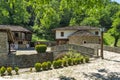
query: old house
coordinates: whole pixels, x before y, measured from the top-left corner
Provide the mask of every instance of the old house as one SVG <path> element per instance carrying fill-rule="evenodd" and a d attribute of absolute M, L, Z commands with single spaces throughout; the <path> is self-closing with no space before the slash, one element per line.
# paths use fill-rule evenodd
<path fill-rule="evenodd" d="M 13 36 L 12 35 L 12 31 L 11 33 L 10 29 L 4 29 L 0 28 L 0 53 L 9 53 L 10 51 L 10 44 L 14 42 Z"/>
<path fill-rule="evenodd" d="M 11 48 L 18 49 L 23 49 L 28 48 L 32 37 L 32 32 L 31 31 L 27 29 L 22 27 L 23 26 L 19 26 L 5 25 L 0 25 L 0 28 L 5 29 L 9 29 L 11 31 L 14 41 L 15 42 L 11 44 Z"/>
<path fill-rule="evenodd" d="M 58 45 L 63 44 L 75 44 L 79 45 L 89 43 L 95 43 L 99 44 L 100 42 L 100 37 L 101 33 L 100 35 L 100 29 L 95 27 L 85 26 L 70 26 L 66 27 L 58 28 L 54 29 L 56 38 L 56 41 Z"/>

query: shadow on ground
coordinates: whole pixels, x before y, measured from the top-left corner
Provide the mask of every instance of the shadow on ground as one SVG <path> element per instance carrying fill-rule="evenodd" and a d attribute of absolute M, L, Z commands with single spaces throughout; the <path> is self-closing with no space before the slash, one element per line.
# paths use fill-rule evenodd
<path fill-rule="evenodd" d="M 105 59 L 104 60 L 116 62 L 120 62 L 120 59 L 119 61 L 117 60 Z"/>
<path fill-rule="evenodd" d="M 89 78 L 89 79 L 93 79 L 93 80 L 120 80 L 120 73 L 117 72 L 108 72 L 108 70 L 105 70 L 105 69 L 100 69 L 100 70 L 98 70 L 98 73 L 89 73 L 89 74 L 83 73 L 85 77 Z M 104 72 L 105 74 L 103 74 Z M 101 74 L 102 73 L 102 74 Z M 106 75 L 105 75 L 106 74 Z"/>
<path fill-rule="evenodd" d="M 77 80 L 73 77 L 71 77 L 61 76 L 60 75 L 59 80 Z"/>

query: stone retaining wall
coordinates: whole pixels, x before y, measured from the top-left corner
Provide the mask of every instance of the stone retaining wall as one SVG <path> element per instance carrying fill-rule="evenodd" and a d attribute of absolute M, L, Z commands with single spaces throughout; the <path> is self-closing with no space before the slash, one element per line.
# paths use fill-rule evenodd
<path fill-rule="evenodd" d="M 5 54 L 1 54 L 0 59 L 0 66 L 10 66 L 15 67 L 16 66 L 25 68 L 28 67 L 33 67 L 36 62 L 41 62 L 41 63 L 45 61 L 53 61 L 53 53 L 49 52 L 51 53 L 34 54 L 28 55 L 19 55 L 11 54 L 9 55 Z"/>

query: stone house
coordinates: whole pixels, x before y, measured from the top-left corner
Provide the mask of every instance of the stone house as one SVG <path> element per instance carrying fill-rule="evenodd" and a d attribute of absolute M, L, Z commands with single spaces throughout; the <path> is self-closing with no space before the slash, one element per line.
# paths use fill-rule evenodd
<path fill-rule="evenodd" d="M 10 53 L 10 44 L 14 42 L 13 36 L 12 35 L 12 31 L 11 33 L 10 29 L 1 29 L 0 27 L 0 53 Z"/>
<path fill-rule="evenodd" d="M 65 44 L 75 44 L 80 45 L 88 43 L 99 44 L 100 42 L 100 37 L 101 35 L 100 28 L 93 27 L 89 26 L 67 26 L 69 27 L 65 27 L 53 29 L 54 32 L 55 30 L 55 38 L 58 45 Z"/>
<path fill-rule="evenodd" d="M 14 49 L 24 49 L 29 47 L 30 45 L 31 40 L 32 36 L 32 32 L 31 31 L 27 29 L 22 27 L 23 26 L 19 26 L 7 25 L 0 25 L 0 28 L 5 29 L 9 29 L 11 31 L 14 41 L 14 43 L 11 43 L 11 48 Z"/>

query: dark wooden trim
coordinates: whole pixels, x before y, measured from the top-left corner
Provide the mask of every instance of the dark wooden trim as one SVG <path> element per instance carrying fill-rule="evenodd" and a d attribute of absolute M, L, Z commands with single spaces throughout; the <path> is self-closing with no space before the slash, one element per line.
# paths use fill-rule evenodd
<path fill-rule="evenodd" d="M 57 45 L 64 44 L 65 44 L 70 40 L 68 39 L 56 39 Z"/>

